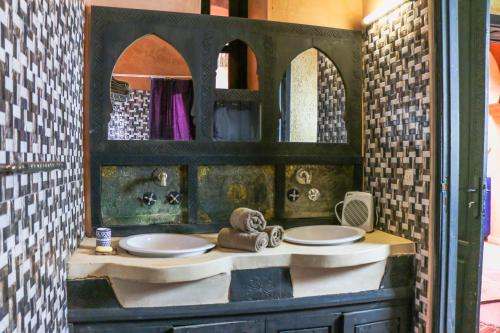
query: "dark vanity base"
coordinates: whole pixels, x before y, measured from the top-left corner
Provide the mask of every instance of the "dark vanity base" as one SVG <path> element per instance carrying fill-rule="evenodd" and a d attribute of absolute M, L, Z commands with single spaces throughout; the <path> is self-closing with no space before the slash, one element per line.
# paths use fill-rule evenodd
<path fill-rule="evenodd" d="M 127 309 L 121 308 L 115 298 L 111 288 L 106 280 L 98 280 L 72 281 L 68 283 L 69 313 L 70 332 L 79 333 L 121 333 L 125 332 L 164 333 L 170 332 L 181 333 L 272 333 L 276 332 L 291 333 L 355 332 L 374 333 L 403 333 L 410 332 L 411 314 L 411 306 L 413 298 L 412 288 L 404 287 L 349 294 L 296 298 L 234 302 L 223 304 L 154 308 L 141 308 Z"/>

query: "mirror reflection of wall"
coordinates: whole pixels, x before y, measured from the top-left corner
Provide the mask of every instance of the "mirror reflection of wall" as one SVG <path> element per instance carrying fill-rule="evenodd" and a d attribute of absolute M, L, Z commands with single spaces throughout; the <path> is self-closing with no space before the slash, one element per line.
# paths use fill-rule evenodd
<path fill-rule="evenodd" d="M 213 139 L 216 141 L 226 141 L 249 142 L 259 141 L 261 136 L 260 129 L 261 120 L 260 105 L 260 101 L 258 97 L 259 83 L 257 73 L 257 61 L 253 50 L 244 42 L 240 40 L 235 40 L 225 44 L 218 56 L 216 74 L 216 101 L 214 106 L 213 125 Z M 229 92 L 222 93 L 221 90 L 228 90 Z"/>
<path fill-rule="evenodd" d="M 124 50 L 114 66 L 110 85 L 112 109 L 111 118 L 108 124 L 108 140 L 173 140 L 184 141 L 194 139 L 195 130 L 191 114 L 193 99 L 193 86 L 191 72 L 187 63 L 180 53 L 171 45 L 162 39 L 154 35 L 147 35 L 137 40 Z"/>
<path fill-rule="evenodd" d="M 259 90 L 259 83 L 257 73 L 257 63 L 255 54 L 251 48 L 244 42 L 240 40 L 235 40 L 226 44 L 221 51 L 218 56 L 216 75 L 216 89 L 245 89 L 253 91 Z"/>
<path fill-rule="evenodd" d="M 229 0 L 210 0 L 210 15 L 219 16 L 223 16 L 228 17 L 229 15 Z"/>
<path fill-rule="evenodd" d="M 347 143 L 347 133 L 344 120 L 345 108 L 345 88 L 340 74 L 333 62 L 322 52 L 314 48 L 310 48 L 293 59 L 284 74 L 280 84 L 279 97 L 281 117 L 279 127 L 279 137 L 281 142 L 307 142 L 330 143 Z"/>

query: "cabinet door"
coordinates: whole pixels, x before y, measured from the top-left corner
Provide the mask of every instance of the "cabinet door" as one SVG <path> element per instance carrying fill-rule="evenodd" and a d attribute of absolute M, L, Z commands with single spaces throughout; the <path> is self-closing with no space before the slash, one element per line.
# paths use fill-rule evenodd
<path fill-rule="evenodd" d="M 290 314 L 273 318 L 267 321 L 267 325 L 266 333 L 334 333 L 339 332 L 339 327 L 341 315 L 340 313 L 309 314 L 302 314 L 298 313 L 296 314 Z"/>
<path fill-rule="evenodd" d="M 409 332 L 407 309 L 404 307 L 399 308 L 389 308 L 375 309 L 348 313 L 344 314 L 344 333 L 405 333 Z"/>
<path fill-rule="evenodd" d="M 264 322 L 254 321 L 238 321 L 236 322 L 214 323 L 201 324 L 185 326 L 175 327 L 169 332 L 174 333 L 264 333 L 265 329 Z"/>
<path fill-rule="evenodd" d="M 168 325 L 145 323 L 121 323 L 117 324 L 85 324 L 77 325 L 73 324 L 70 332 L 75 333 L 121 333 L 128 332 L 133 333 L 137 332 L 144 333 L 167 333 L 171 332 L 172 325 Z"/>

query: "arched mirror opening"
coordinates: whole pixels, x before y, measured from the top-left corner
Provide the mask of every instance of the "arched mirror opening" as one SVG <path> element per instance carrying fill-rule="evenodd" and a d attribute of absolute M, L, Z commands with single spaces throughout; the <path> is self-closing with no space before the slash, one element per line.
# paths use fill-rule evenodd
<path fill-rule="evenodd" d="M 113 70 L 110 85 L 112 109 L 111 118 L 108 124 L 108 140 L 167 140 L 184 141 L 193 140 L 195 136 L 195 129 L 191 113 L 193 102 L 193 85 L 191 72 L 187 63 L 183 57 L 172 45 L 155 35 L 151 34 L 140 38 L 127 47 L 117 60 Z"/>
<path fill-rule="evenodd" d="M 345 88 L 340 73 L 330 58 L 316 48 L 311 48 L 297 55 L 287 68 L 280 83 L 278 95 L 279 99 L 280 118 L 278 132 L 279 142 L 343 143 L 347 143 L 347 132 L 344 119 L 346 107 L 346 97 Z"/>
<path fill-rule="evenodd" d="M 259 85 L 259 81 L 257 73 L 257 60 L 254 52 L 246 43 L 240 40 L 235 40 L 226 44 L 218 55 L 217 64 L 215 85 L 216 91 L 216 101 L 214 106 L 213 123 L 213 137 L 214 141 L 227 141 L 250 142 L 260 141 L 261 137 L 261 113 L 260 100 L 258 96 Z"/>

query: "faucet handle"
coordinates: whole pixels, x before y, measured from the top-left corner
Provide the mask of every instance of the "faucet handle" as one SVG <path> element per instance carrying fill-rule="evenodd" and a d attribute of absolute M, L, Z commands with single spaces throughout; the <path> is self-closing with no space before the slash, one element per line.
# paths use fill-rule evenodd
<path fill-rule="evenodd" d="M 167 186 L 168 174 L 166 170 L 161 168 L 158 168 L 154 170 L 152 174 L 152 179 L 155 184 L 162 187 L 166 187 Z"/>

